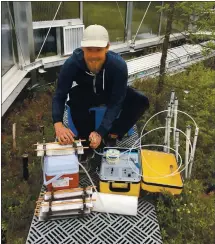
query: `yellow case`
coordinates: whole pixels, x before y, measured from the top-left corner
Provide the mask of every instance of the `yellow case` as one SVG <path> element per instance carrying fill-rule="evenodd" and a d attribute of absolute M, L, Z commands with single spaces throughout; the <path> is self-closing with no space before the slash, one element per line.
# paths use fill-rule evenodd
<path fill-rule="evenodd" d="M 167 175 L 168 175 L 174 172 L 178 169 L 178 166 L 176 160 L 175 155 L 173 154 L 162 152 L 147 150 L 141 150 L 142 166 L 143 178 L 142 176 L 141 188 L 146 191 L 151 192 L 156 192 L 167 191 L 173 194 L 179 194 L 182 192 L 183 186 L 183 182 L 180 173 L 173 176 L 162 178 L 158 178 Z"/>
<path fill-rule="evenodd" d="M 115 194 L 123 195 L 134 196 L 139 196 L 140 188 L 140 182 L 124 182 L 114 181 L 116 182 L 102 181 L 100 179 L 100 192 L 104 193 Z"/>

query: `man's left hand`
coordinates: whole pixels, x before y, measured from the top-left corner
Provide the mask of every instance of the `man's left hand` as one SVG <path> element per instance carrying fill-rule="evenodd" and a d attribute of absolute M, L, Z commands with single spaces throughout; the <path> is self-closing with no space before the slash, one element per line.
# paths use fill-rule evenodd
<path fill-rule="evenodd" d="M 92 149 L 96 149 L 101 143 L 102 138 L 101 137 L 97 132 L 94 131 L 90 133 L 89 138 L 89 139 L 91 143 L 90 142 L 90 146 Z"/>

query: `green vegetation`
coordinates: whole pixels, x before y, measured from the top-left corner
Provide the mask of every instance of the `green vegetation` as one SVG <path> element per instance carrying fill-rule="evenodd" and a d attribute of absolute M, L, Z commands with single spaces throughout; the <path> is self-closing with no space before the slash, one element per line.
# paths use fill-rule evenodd
<path fill-rule="evenodd" d="M 214 205 L 215 196 L 207 196 L 203 193 L 209 184 L 215 184 L 215 152 L 214 148 L 215 140 L 215 109 L 215 71 L 207 67 L 203 64 L 197 64 L 187 69 L 187 71 L 173 76 L 167 76 L 165 82 L 165 86 L 158 98 L 162 110 L 166 109 L 170 98 L 170 93 L 173 88 L 179 100 L 179 110 L 185 111 L 194 118 L 200 130 L 197 145 L 197 147 L 191 179 L 185 181 L 183 193 L 178 197 L 169 195 L 164 193 L 163 197 L 159 197 L 155 203 L 164 244 L 201 244 L 214 243 L 215 237 L 215 217 L 215 203 Z M 158 78 L 154 79 L 148 79 L 136 82 L 135 86 L 146 93 L 149 97 L 151 102 L 150 110 L 147 115 L 148 118 L 155 113 L 155 104 L 156 100 L 155 91 L 157 84 Z M 164 132 L 157 131 L 146 137 L 143 143 L 163 143 Z M 190 119 L 180 113 L 177 127 L 185 132 L 187 124 L 192 125 L 192 139 L 194 134 L 194 126 Z M 165 122 L 164 116 L 160 116 L 159 119 L 154 119 L 148 126 L 147 130 L 160 126 L 164 126 Z M 180 136 L 180 148 L 179 152 L 184 160 L 185 144 L 185 139 L 184 142 L 182 133 Z M 138 124 L 141 129 L 146 119 L 144 117 Z M 214 70 L 214 57 L 211 61 Z M 188 95 L 183 91 L 189 91 Z"/>
<path fill-rule="evenodd" d="M 53 87 L 45 87 L 45 89 L 36 92 L 24 90 L 19 98 L 6 114 L 2 122 L 2 159 L 1 163 L 2 169 L 2 231 L 5 236 L 2 240 L 3 241 L 5 237 L 8 243 L 25 243 L 27 236 L 34 211 L 35 205 L 43 182 L 40 161 L 38 157 L 36 157 L 34 144 L 40 141 L 41 143 L 41 134 L 39 131 L 39 125 L 43 124 L 46 129 L 45 131 L 47 140 L 52 141 L 54 137 L 54 133 L 51 116 L 51 100 L 53 93 Z M 22 153 L 28 153 L 29 157 L 29 173 L 30 177 L 28 181 L 24 181 L 22 178 Z M 12 124 L 16 122 L 16 142 L 17 146 L 15 151 L 12 147 L 13 143 L 12 138 Z"/>
<path fill-rule="evenodd" d="M 214 196 L 205 196 L 204 191 L 209 183 L 215 183 L 213 176 L 215 169 L 215 154 L 214 149 L 215 127 L 215 110 L 214 112 L 215 102 L 214 98 L 215 92 L 215 78 L 214 63 L 212 63 L 213 70 L 204 64 L 195 65 L 187 69 L 187 71 L 173 76 L 167 76 L 165 83 L 165 88 L 158 98 L 162 109 L 166 109 L 167 103 L 169 102 L 170 90 L 175 89 L 179 102 L 179 109 L 185 111 L 194 117 L 200 129 L 193 170 L 192 179 L 185 182 L 185 188 L 182 194 L 178 197 L 165 194 L 153 202 L 156 206 L 159 221 L 164 244 L 179 244 L 183 243 L 190 244 L 196 244 L 213 243 L 215 223 L 214 214 L 215 210 L 214 201 Z M 25 89 L 4 117 L 2 123 L 2 229 L 8 243 L 25 243 L 34 211 L 36 203 L 42 184 L 42 174 L 41 170 L 40 159 L 36 157 L 33 144 L 42 140 L 39 130 L 39 125 L 44 124 L 47 141 L 53 141 L 54 137 L 54 133 L 51 116 L 51 101 L 54 89 L 54 86 L 43 86 L 42 88 L 29 91 Z M 142 128 L 144 122 L 154 114 L 155 110 L 154 106 L 156 98 L 155 93 L 157 78 L 153 79 L 144 79 L 141 81 L 136 81 L 135 86 L 142 91 L 149 97 L 151 104 L 150 109 L 138 124 L 138 128 Z M 30 176 L 28 181 L 22 180 L 22 164 L 21 155 L 25 152 L 29 154 L 29 170 Z M 158 132 L 146 138 L 147 142 L 163 142 L 163 132 Z M 15 152 L 12 148 L 12 125 L 14 122 L 17 126 L 17 147 Z M 156 119 L 145 129 L 149 130 L 158 125 L 164 125 L 164 117 L 161 116 L 160 120 Z M 184 116 L 180 116 L 178 123 L 178 127 L 184 130 L 186 123 L 190 123 L 190 121 L 186 121 Z M 181 136 L 181 143 L 180 150 L 183 151 L 184 147 Z M 188 94 L 184 94 L 184 90 L 189 90 Z"/>

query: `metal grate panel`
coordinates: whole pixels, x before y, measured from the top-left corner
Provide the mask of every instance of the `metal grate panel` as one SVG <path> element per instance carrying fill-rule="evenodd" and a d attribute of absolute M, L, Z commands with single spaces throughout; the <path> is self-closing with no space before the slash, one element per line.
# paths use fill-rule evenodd
<path fill-rule="evenodd" d="M 137 216 L 126 216 L 114 214 L 110 214 L 111 224 L 106 214 L 94 212 L 84 218 L 73 218 L 60 220 L 41 222 L 38 221 L 38 217 L 34 216 L 31 225 L 26 243 L 29 244 L 84 244 L 144 244 L 162 244 L 159 227 L 154 206 L 150 203 L 145 201 L 143 195 L 139 199 Z M 118 146 L 130 147 L 138 138 L 137 128 L 134 126 L 135 132 L 131 137 L 124 138 L 121 142 L 117 142 Z M 99 181 L 99 177 L 95 171 L 95 169 L 91 169 L 90 174 L 95 185 L 98 185 Z M 80 185 L 82 186 L 91 185 L 89 179 L 84 175 L 80 175 Z M 64 117 L 64 123 L 66 124 L 66 118 L 67 114 L 65 112 Z M 43 186 L 41 192 L 45 191 L 44 190 Z"/>
<path fill-rule="evenodd" d="M 77 25 L 73 26 L 69 26 L 63 27 L 63 31 L 64 45 L 64 55 L 68 55 L 73 53 L 72 52 L 77 48 L 80 47 L 83 34 L 84 26 L 85 25 Z"/>

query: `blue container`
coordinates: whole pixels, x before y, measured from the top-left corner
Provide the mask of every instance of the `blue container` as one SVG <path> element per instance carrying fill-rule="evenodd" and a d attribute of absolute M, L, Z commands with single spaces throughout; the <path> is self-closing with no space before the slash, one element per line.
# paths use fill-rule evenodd
<path fill-rule="evenodd" d="M 100 106 L 102 107 L 94 107 L 89 109 L 89 111 L 95 111 L 95 129 L 99 129 L 97 128 L 99 127 L 101 123 L 107 108 L 104 106 Z M 131 136 L 134 132 L 133 126 L 127 133 L 128 136 Z M 117 119 L 119 116 L 118 114 L 118 116 Z"/>
<path fill-rule="evenodd" d="M 91 111 L 95 111 L 95 131 L 99 127 L 101 123 L 107 108 L 105 106 L 101 106 L 99 107 L 93 107 L 89 109 L 90 113 Z M 74 124 L 72 119 L 70 107 L 66 104 L 66 107 L 68 115 L 68 125 L 69 127 L 76 136 L 78 136 L 78 132 Z M 127 136 L 131 136 L 134 132 L 133 126 L 127 133 Z M 119 118 L 119 115 L 118 116 Z"/>
<path fill-rule="evenodd" d="M 73 133 L 77 136 L 78 136 L 78 132 L 74 124 L 72 119 L 70 107 L 66 104 L 66 107 L 68 115 L 68 126 L 70 130 L 72 130 Z"/>

